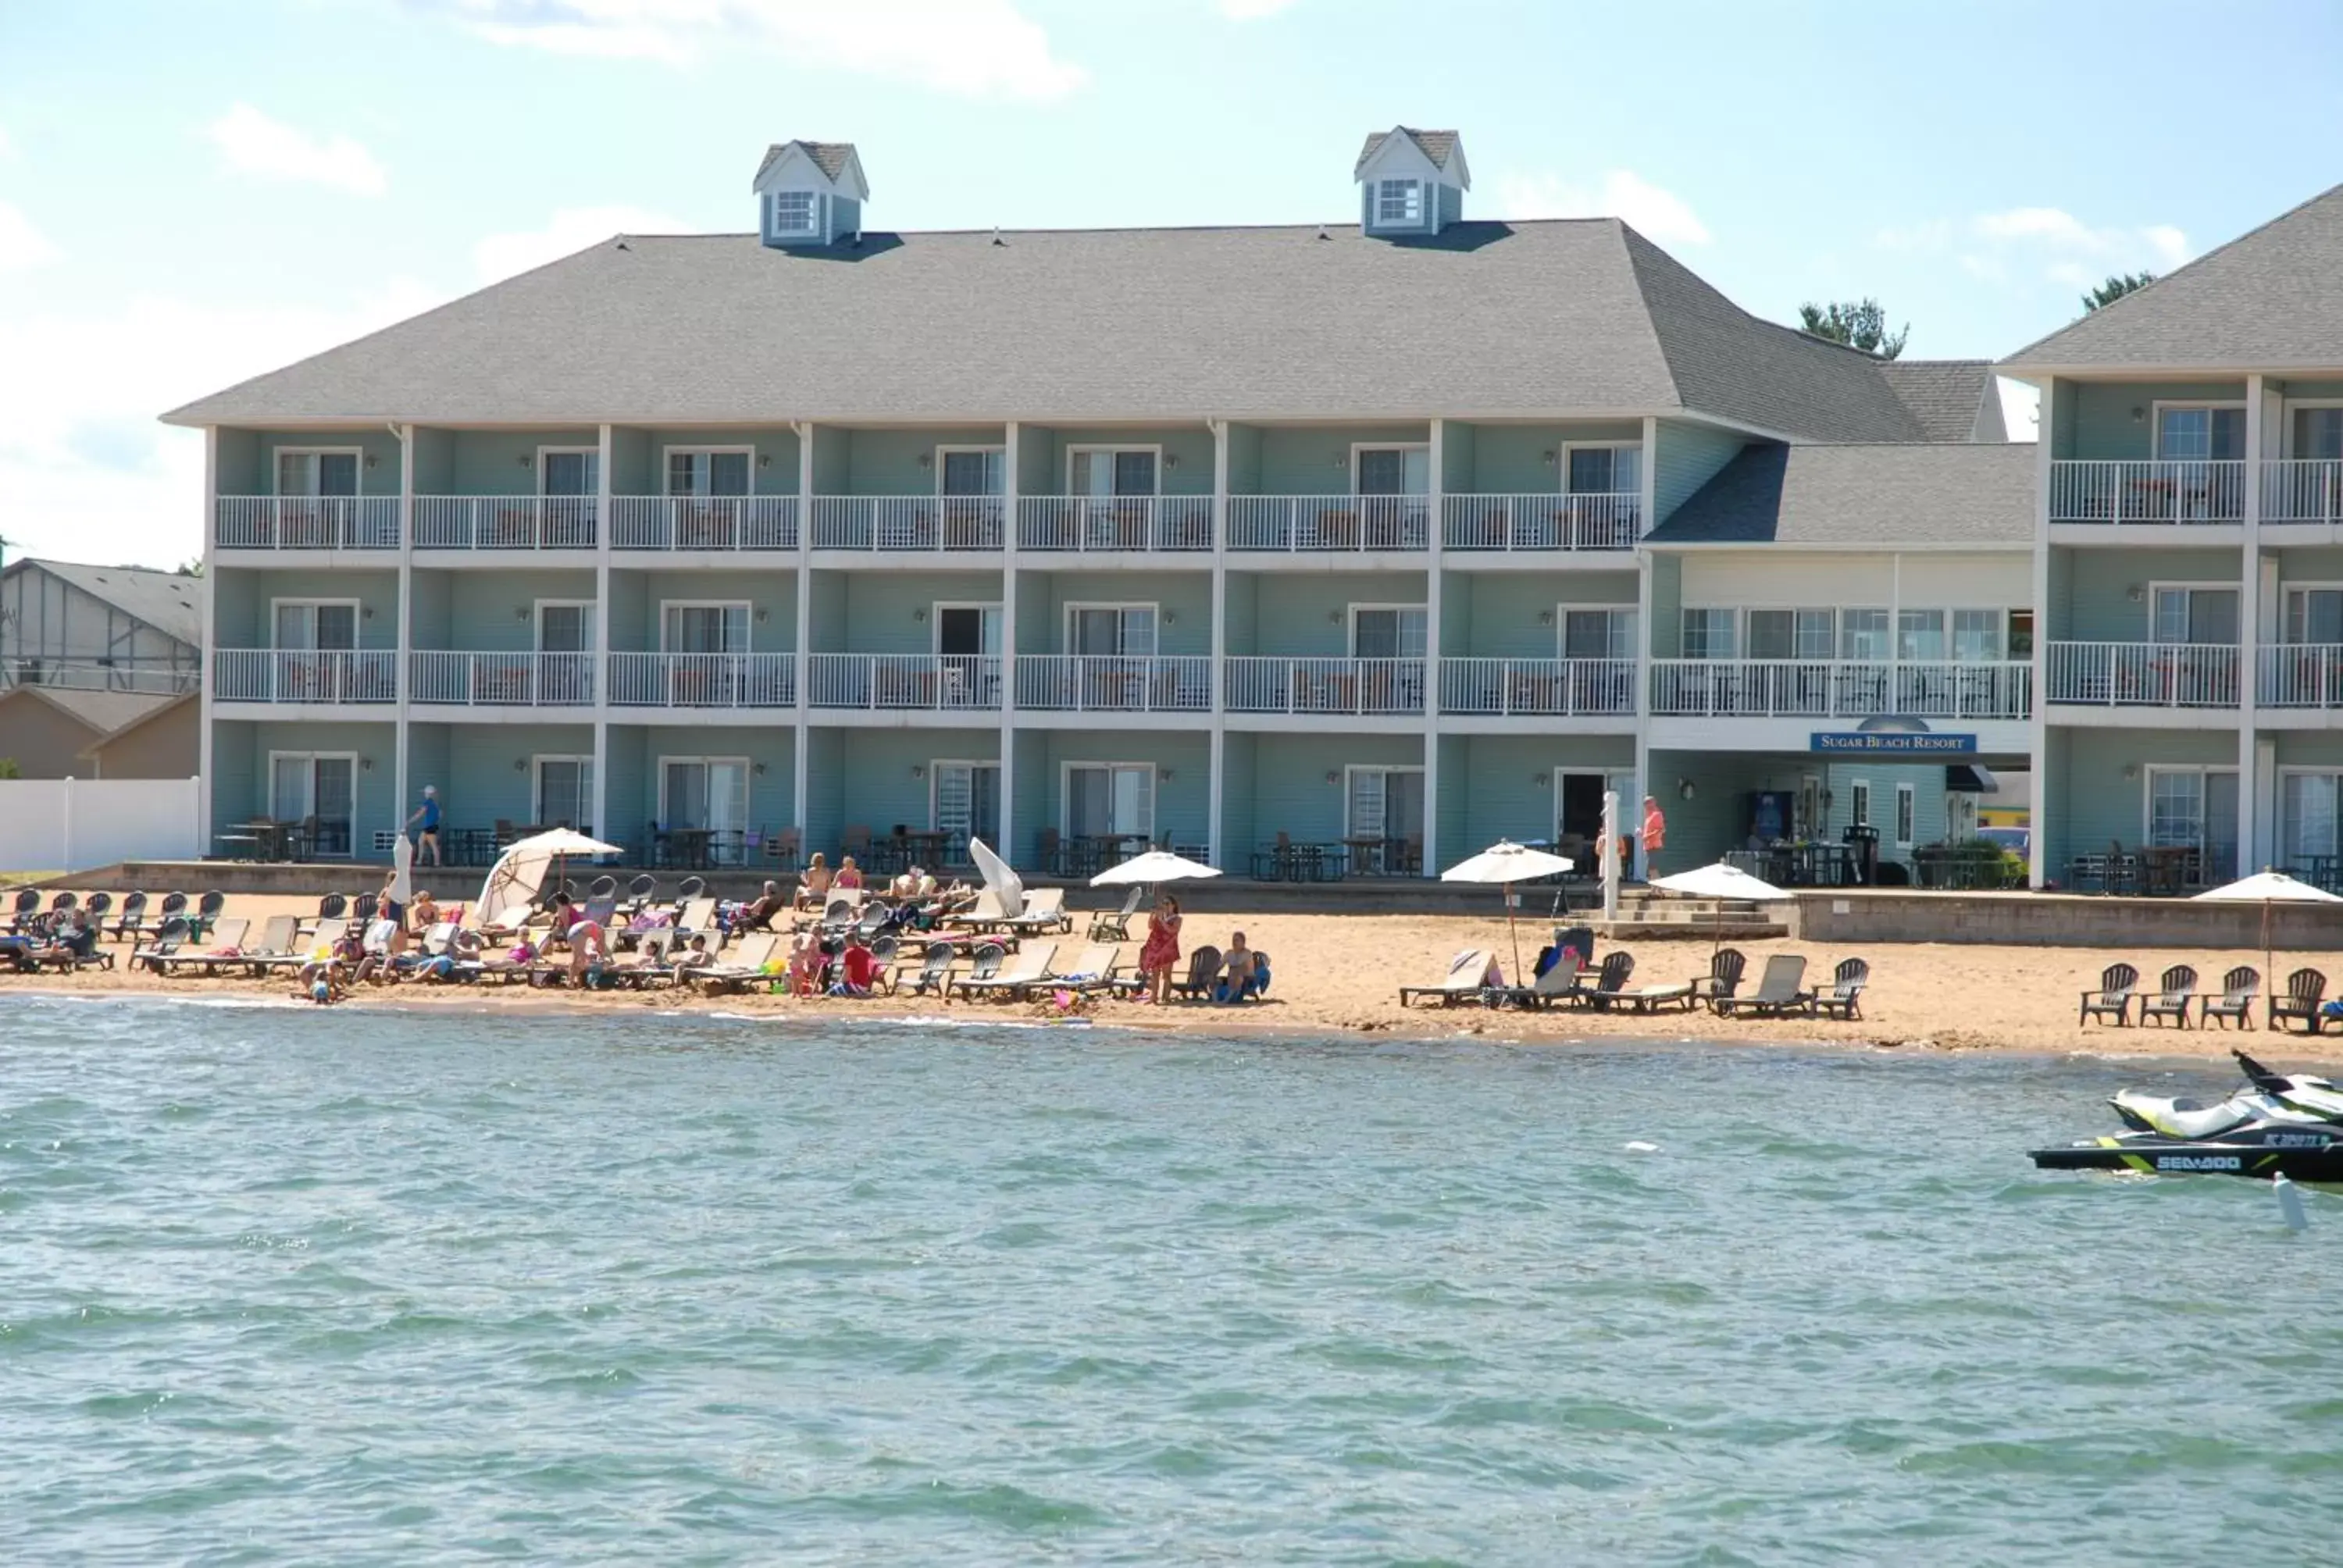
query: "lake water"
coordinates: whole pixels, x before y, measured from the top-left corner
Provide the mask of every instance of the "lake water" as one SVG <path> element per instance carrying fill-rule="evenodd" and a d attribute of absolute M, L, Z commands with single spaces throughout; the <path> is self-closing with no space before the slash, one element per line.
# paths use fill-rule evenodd
<path fill-rule="evenodd" d="M 2108 1124 L 2103 1095 L 2158 1070 L 2100 1062 L 1766 1051 L 1140 1040 L 1105 1030 L 416 1014 L 8 999 L 0 1040 L 0 1561 L 407 1563 L 498 1554 L 527 1560 L 960 1563 L 1777 1562 L 2285 1561 L 2323 1555 L 2343 1533 L 2343 1201 L 2314 1194 L 2310 1231 L 2290 1236 L 2259 1185 L 2036 1175 L 2023 1150 Z"/>

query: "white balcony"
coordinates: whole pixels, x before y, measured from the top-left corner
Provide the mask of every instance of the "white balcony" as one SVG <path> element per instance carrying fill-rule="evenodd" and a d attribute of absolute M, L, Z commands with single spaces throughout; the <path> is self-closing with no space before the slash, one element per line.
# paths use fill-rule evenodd
<path fill-rule="evenodd" d="M 224 550 L 397 550 L 399 546 L 399 498 L 384 496 L 304 498 L 300 497 L 224 496 L 216 498 L 214 543 Z"/>
<path fill-rule="evenodd" d="M 799 502 L 795 496 L 759 496 L 751 497 L 613 497 L 612 548 L 621 551 L 792 551 L 799 546 Z"/>
<path fill-rule="evenodd" d="M 997 656 L 818 653 L 808 657 L 808 705 L 816 709 L 997 711 L 1001 706 L 1001 659 Z"/>
<path fill-rule="evenodd" d="M 2258 648 L 2258 702 L 2267 708 L 2298 709 L 2333 709 L 2343 707 L 2343 644 L 2285 644 Z"/>
<path fill-rule="evenodd" d="M 1380 716 L 1422 714 L 1425 709 L 1425 659 L 1417 658 L 1302 658 L 1242 656 L 1224 659 L 1224 701 L 1230 712 Z"/>
<path fill-rule="evenodd" d="M 596 547 L 598 498 L 590 497 L 472 496 L 417 496 L 414 500 L 414 543 L 417 549 L 538 551 L 544 550 L 590 550 Z"/>
<path fill-rule="evenodd" d="M 1634 492 L 1607 493 L 1503 495 L 1453 495 L 1443 498 L 1443 543 L 1447 549 L 1464 551 L 1632 551 L 1640 535 L 1640 496 Z"/>
<path fill-rule="evenodd" d="M 2331 527 L 2343 521 L 2343 459 L 2285 459 L 2263 463 L 2258 519 L 2271 524 L 2319 524 Z"/>
<path fill-rule="evenodd" d="M 2245 517 L 2246 464 L 2236 460 L 2060 460 L 2052 462 L 2048 521 L 2060 525 L 2200 525 L 2241 523 Z"/>
<path fill-rule="evenodd" d="M 2031 666 L 2026 662 L 1658 659 L 1652 666 L 1652 713 L 1663 717 L 1858 719 L 1883 717 L 1983 720 L 2026 719 L 2031 715 Z"/>
<path fill-rule="evenodd" d="M 1005 502 L 1000 498 L 915 496 L 816 496 L 809 501 L 812 549 L 897 552 L 998 551 L 1003 548 Z"/>
<path fill-rule="evenodd" d="M 1443 714 L 1516 717 L 1573 717 L 1633 716 L 1635 712 L 1635 660 L 1629 658 L 1522 659 L 1489 658 L 1444 658 L 1440 662 L 1440 710 Z"/>
<path fill-rule="evenodd" d="M 1018 505 L 1018 539 L 1020 549 L 1041 552 L 1204 552 L 1213 548 L 1212 496 L 1053 497 L 1021 497 Z"/>
<path fill-rule="evenodd" d="M 214 652 L 212 693 L 215 702 L 316 705 L 387 705 L 397 701 L 397 656 L 392 650 L 329 650 L 220 649 Z"/>
<path fill-rule="evenodd" d="M 2227 709 L 2238 706 L 2240 649 L 2234 646 L 2172 644 L 2053 641 L 2047 647 L 2046 701 L 2054 706 L 2172 709 Z"/>
<path fill-rule="evenodd" d="M 797 694 L 795 655 L 785 653 L 697 653 L 615 652 L 609 655 L 608 701 L 612 706 L 699 709 L 772 709 L 794 708 Z"/>
<path fill-rule="evenodd" d="M 1233 551 L 1303 553 L 1315 552 L 1401 552 L 1426 550 L 1429 545 L 1430 499 L 1423 496 L 1356 495 L 1279 496 L 1240 495 L 1228 498 L 1228 548 Z"/>
<path fill-rule="evenodd" d="M 1202 656 L 1106 656 L 1028 655 L 1015 659 L 1016 698 L 1020 709 L 1061 712 L 1207 713 L 1212 706 L 1211 659 Z"/>
<path fill-rule="evenodd" d="M 409 701 L 416 706 L 504 708 L 587 707 L 594 703 L 593 657 L 590 653 L 478 652 L 417 649 L 409 654 Z"/>

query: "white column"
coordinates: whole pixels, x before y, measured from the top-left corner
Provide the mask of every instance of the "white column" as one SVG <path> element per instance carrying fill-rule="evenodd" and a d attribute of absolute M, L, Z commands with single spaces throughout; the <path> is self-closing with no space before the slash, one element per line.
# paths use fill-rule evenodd
<path fill-rule="evenodd" d="M 1434 417 L 1429 423 L 1427 569 L 1425 573 L 1426 628 L 1423 734 L 1425 763 L 1422 875 L 1436 877 L 1441 861 L 1437 838 L 1440 802 L 1438 675 L 1443 647 L 1443 602 L 1444 596 L 1444 562 L 1443 551 L 1443 514 L 1444 492 L 1445 418 Z M 1459 789 L 1467 788 L 1466 780 L 1453 781 Z"/>
<path fill-rule="evenodd" d="M 1649 415 L 1644 418 L 1636 555 L 1638 579 L 1634 761 L 1635 799 L 1620 803 L 1621 817 L 1633 819 L 1634 864 L 1638 876 L 1644 872 L 1640 829 L 1642 796 L 1658 794 L 1649 776 L 1649 742 L 1654 626 L 1654 556 L 1640 541 L 1656 524 L 1657 417 Z M 1614 918 L 1616 911 L 1606 904 L 1605 919 Z M 1566 485 L 1567 476 L 1558 477 Z"/>
<path fill-rule="evenodd" d="M 2243 547 L 2238 620 L 2239 694 L 2237 837 L 2240 864 L 2235 868 L 2235 875 L 2249 874 L 2269 860 L 2270 840 L 2258 806 L 2261 793 L 2258 736 L 2259 649 L 2264 618 L 2264 568 L 2259 535 L 2261 477 L 2265 414 L 2265 377 L 2255 373 L 2247 377 Z"/>
<path fill-rule="evenodd" d="M 1214 440 L 1212 522 L 1212 530 L 1211 630 L 1209 677 L 1211 684 L 1211 755 L 1208 819 L 1208 864 L 1228 870 L 1224 828 L 1225 793 L 1225 693 L 1227 558 L 1226 553 L 1226 518 L 1229 480 L 1229 432 L 1227 420 L 1215 418 L 1207 421 Z"/>
<path fill-rule="evenodd" d="M 400 442 L 400 492 L 397 517 L 399 545 L 394 681 L 394 793 L 393 824 L 403 829 L 413 789 L 411 776 L 411 726 L 409 664 L 412 643 L 412 566 L 415 474 L 414 427 L 409 424 L 395 427 Z"/>
<path fill-rule="evenodd" d="M 2052 787 L 2048 770 L 2046 680 L 2049 641 L 2053 632 L 2049 590 L 2050 539 L 2048 520 L 2054 445 L 2054 402 L 2057 382 L 2051 377 L 2040 387 L 2037 420 L 2037 475 L 2031 578 L 2035 631 L 2030 679 L 2031 702 L 2029 771 L 2032 788 L 2028 879 L 2037 889 L 2047 879 L 2047 839 Z"/>
<path fill-rule="evenodd" d="M 211 849 L 215 746 L 214 683 L 216 652 L 215 595 L 218 562 L 216 548 L 217 508 L 218 427 L 211 425 L 204 429 L 205 464 L 202 497 L 202 526 L 204 573 L 201 594 L 201 667 L 198 672 L 200 729 L 198 740 L 199 758 L 196 791 L 198 818 L 196 854 L 201 856 Z"/>
<path fill-rule="evenodd" d="M 611 666 L 609 628 L 611 541 L 614 523 L 613 478 L 614 438 L 612 425 L 601 424 L 598 437 L 596 535 L 596 584 L 593 622 L 593 684 L 594 695 L 592 805 L 595 834 L 610 841 L 613 827 L 609 818 L 608 795 Z M 651 846 L 645 845 L 646 859 Z"/>
<path fill-rule="evenodd" d="M 812 506 L 814 487 L 814 445 L 817 427 L 809 420 L 794 423 L 799 452 L 798 497 L 799 535 L 796 588 L 794 742 L 792 825 L 799 830 L 801 854 L 809 853 L 814 846 L 806 840 L 809 796 L 809 719 Z"/>
<path fill-rule="evenodd" d="M 1009 848 L 1016 843 L 1014 831 L 1013 776 L 1016 730 L 1015 669 L 1019 633 L 1017 511 L 1020 480 L 1021 427 L 1012 420 L 1005 425 L 1003 464 L 1003 565 L 1001 574 L 1001 707 L 999 734 L 1001 780 L 998 829 L 1003 858 L 1014 865 L 1018 859 Z"/>

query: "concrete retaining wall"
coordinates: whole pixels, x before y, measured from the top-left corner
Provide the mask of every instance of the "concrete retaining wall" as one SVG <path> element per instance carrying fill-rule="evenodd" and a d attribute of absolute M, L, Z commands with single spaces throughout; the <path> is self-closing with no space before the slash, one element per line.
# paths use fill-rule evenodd
<path fill-rule="evenodd" d="M 1792 929 L 1795 940 L 1833 946 L 1899 943 L 2016 944 L 2087 948 L 2251 951 L 2269 946 L 2287 951 L 2343 950 L 2343 904 L 2271 905 L 2266 943 L 2263 905 L 2026 893 L 1960 894 L 1852 890 L 1802 893 L 1795 898 Z"/>

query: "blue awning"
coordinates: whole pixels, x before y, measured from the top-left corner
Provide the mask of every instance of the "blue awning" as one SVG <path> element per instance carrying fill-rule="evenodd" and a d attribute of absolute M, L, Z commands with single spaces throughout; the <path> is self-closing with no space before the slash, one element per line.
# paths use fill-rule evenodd
<path fill-rule="evenodd" d="M 1946 787 L 1947 792 L 1990 793 L 1997 790 L 1997 782 L 1988 768 L 1981 764 L 1947 765 Z"/>

